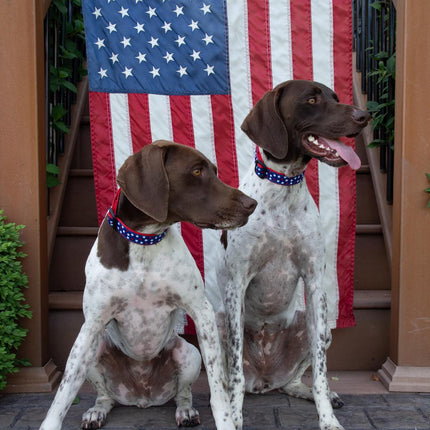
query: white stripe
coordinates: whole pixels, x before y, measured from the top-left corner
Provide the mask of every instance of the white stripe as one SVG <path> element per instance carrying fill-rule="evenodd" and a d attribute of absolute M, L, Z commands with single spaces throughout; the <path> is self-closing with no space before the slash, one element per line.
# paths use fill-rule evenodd
<path fill-rule="evenodd" d="M 128 99 L 128 94 L 110 94 L 110 110 L 112 126 L 113 147 L 114 151 L 115 165 L 116 174 L 124 162 L 133 152 L 132 139 L 130 125 Z"/>
<path fill-rule="evenodd" d="M 161 95 L 148 94 L 148 102 L 150 117 L 150 121 L 152 140 L 153 141 L 161 139 L 169 140 L 173 141 L 173 134 L 169 96 Z"/>
<path fill-rule="evenodd" d="M 285 81 L 293 78 L 292 50 L 291 35 L 291 25 L 290 4 L 290 0 L 270 0 L 269 5 L 270 35 L 272 73 L 273 87 Z"/>
<path fill-rule="evenodd" d="M 337 271 L 337 256 L 339 233 L 340 209 L 339 205 L 338 170 L 323 163 L 318 162 L 319 194 L 320 198 L 319 207 L 324 234 L 326 265 L 324 284 L 327 293 L 328 309 L 328 320 L 331 327 L 335 327 L 338 314 L 339 297 Z M 321 82 L 331 88 L 334 87 L 333 37 L 333 9 L 331 0 L 312 0 L 311 4 L 312 22 L 313 75 L 315 81 Z"/>
<path fill-rule="evenodd" d="M 196 150 L 197 149 L 201 152 L 215 164 L 216 164 L 216 157 L 213 126 L 211 102 L 211 96 L 190 96 L 191 104 L 191 111 L 193 122 L 194 142 Z"/>
<path fill-rule="evenodd" d="M 211 96 L 190 96 L 193 122 L 193 127 L 195 148 L 202 152 L 212 163 L 217 164 L 215 148 L 211 102 Z M 219 231 L 208 229 L 202 229 L 204 265 L 204 276 L 206 285 L 215 286 L 210 288 L 216 288 L 216 283 L 215 261 L 214 250 L 219 241 Z"/>
<path fill-rule="evenodd" d="M 253 160 L 253 150 L 254 146 L 250 140 L 242 131 L 240 127 L 244 119 L 252 107 L 251 78 L 249 56 L 247 4 L 246 0 L 227 0 L 228 17 L 229 39 L 229 59 L 230 75 L 231 97 L 233 109 L 235 139 L 238 164 L 238 168 L 239 180 L 241 181 Z"/>

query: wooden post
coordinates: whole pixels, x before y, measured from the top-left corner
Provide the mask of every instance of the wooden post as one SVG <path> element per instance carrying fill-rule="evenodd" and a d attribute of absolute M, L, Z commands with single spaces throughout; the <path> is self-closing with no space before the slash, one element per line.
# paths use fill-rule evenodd
<path fill-rule="evenodd" d="M 396 104 L 394 201 L 393 209 L 392 306 L 390 356 L 379 372 L 383 382 L 392 391 L 421 391 L 430 392 L 430 208 L 425 208 L 430 197 L 424 190 L 430 186 L 425 173 L 430 173 L 430 112 L 429 107 L 430 79 L 430 2 L 426 0 L 397 0 Z"/>
<path fill-rule="evenodd" d="M 7 392 L 50 391 L 57 382 L 59 373 L 47 354 L 47 292 L 46 191 L 44 73 L 44 6 L 40 0 L 18 1 L 3 2 L 0 17 L 1 62 L 0 73 L 2 100 L 0 111 L 0 208 L 4 209 L 7 221 L 26 225 L 22 233 L 22 239 L 25 243 L 23 250 L 28 256 L 23 260 L 24 270 L 29 279 L 29 287 L 24 293 L 33 313 L 32 319 L 23 321 L 23 326 L 30 330 L 19 352 L 19 357 L 28 359 L 33 367 L 21 369 L 19 373 L 8 378 Z"/>

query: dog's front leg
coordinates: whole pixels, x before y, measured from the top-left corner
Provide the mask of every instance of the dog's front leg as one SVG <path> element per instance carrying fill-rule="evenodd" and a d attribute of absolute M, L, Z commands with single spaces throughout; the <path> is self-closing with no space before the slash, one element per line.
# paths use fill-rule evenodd
<path fill-rule="evenodd" d="M 319 417 L 320 430 L 344 430 L 338 421 L 334 414 L 330 396 L 330 391 L 327 379 L 326 354 L 327 332 L 327 304 L 326 295 L 321 287 L 321 283 L 306 283 L 306 297 L 307 301 L 306 306 L 307 328 L 308 335 L 312 356 L 313 384 L 313 395 Z"/>
<path fill-rule="evenodd" d="M 217 328 L 215 321 L 215 314 L 212 307 L 204 296 L 198 303 L 198 308 L 195 307 L 186 309 L 188 313 L 194 321 L 202 356 L 206 369 L 210 390 L 210 402 L 217 429 L 222 430 L 234 430 L 235 426 L 233 423 L 231 409 L 227 391 L 227 380 L 222 359 L 220 341 Z"/>
<path fill-rule="evenodd" d="M 227 351 L 229 391 L 232 410 L 233 415 L 233 419 L 237 429 L 242 429 L 243 421 L 242 411 L 244 398 L 245 386 L 245 379 L 243 369 L 243 340 L 244 324 L 243 320 L 244 310 L 244 301 L 242 289 L 236 288 L 229 284 L 226 289 L 225 300 L 225 309 L 226 313 L 225 318 L 227 341 Z"/>
<path fill-rule="evenodd" d="M 41 425 L 40 430 L 60 430 L 65 416 L 86 377 L 86 374 L 90 364 L 96 358 L 101 338 L 102 331 L 104 328 L 104 324 L 91 320 L 84 323 L 76 340 L 70 352 L 62 380 L 52 404 L 45 419 Z"/>

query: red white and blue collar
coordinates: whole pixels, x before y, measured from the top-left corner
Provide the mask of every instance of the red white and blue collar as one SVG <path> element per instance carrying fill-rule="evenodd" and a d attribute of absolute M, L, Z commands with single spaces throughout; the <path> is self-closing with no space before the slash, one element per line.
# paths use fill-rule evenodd
<path fill-rule="evenodd" d="M 255 155 L 255 172 L 259 177 L 263 179 L 267 179 L 273 183 L 285 186 L 290 186 L 298 184 L 304 179 L 305 172 L 304 171 L 300 174 L 296 176 L 290 177 L 284 175 L 269 168 L 265 165 L 263 160 L 258 146 L 256 146 Z"/>
<path fill-rule="evenodd" d="M 117 217 L 116 213 L 121 189 L 119 188 L 116 194 L 113 202 L 106 215 L 109 225 L 117 231 L 127 240 L 133 243 L 141 245 L 153 245 L 157 244 L 164 238 L 166 234 L 168 229 L 159 234 L 143 234 L 136 231 L 128 227 L 121 219 Z"/>

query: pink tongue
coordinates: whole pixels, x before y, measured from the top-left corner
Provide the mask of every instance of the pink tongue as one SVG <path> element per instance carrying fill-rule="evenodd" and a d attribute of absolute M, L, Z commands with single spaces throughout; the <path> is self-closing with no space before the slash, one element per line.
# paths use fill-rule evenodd
<path fill-rule="evenodd" d="M 348 163 L 350 167 L 354 170 L 358 170 L 361 165 L 361 160 L 355 152 L 352 147 L 346 145 L 340 141 L 334 140 L 325 139 L 320 137 L 319 139 L 325 141 L 323 142 L 332 149 L 337 151 L 341 158 Z"/>

